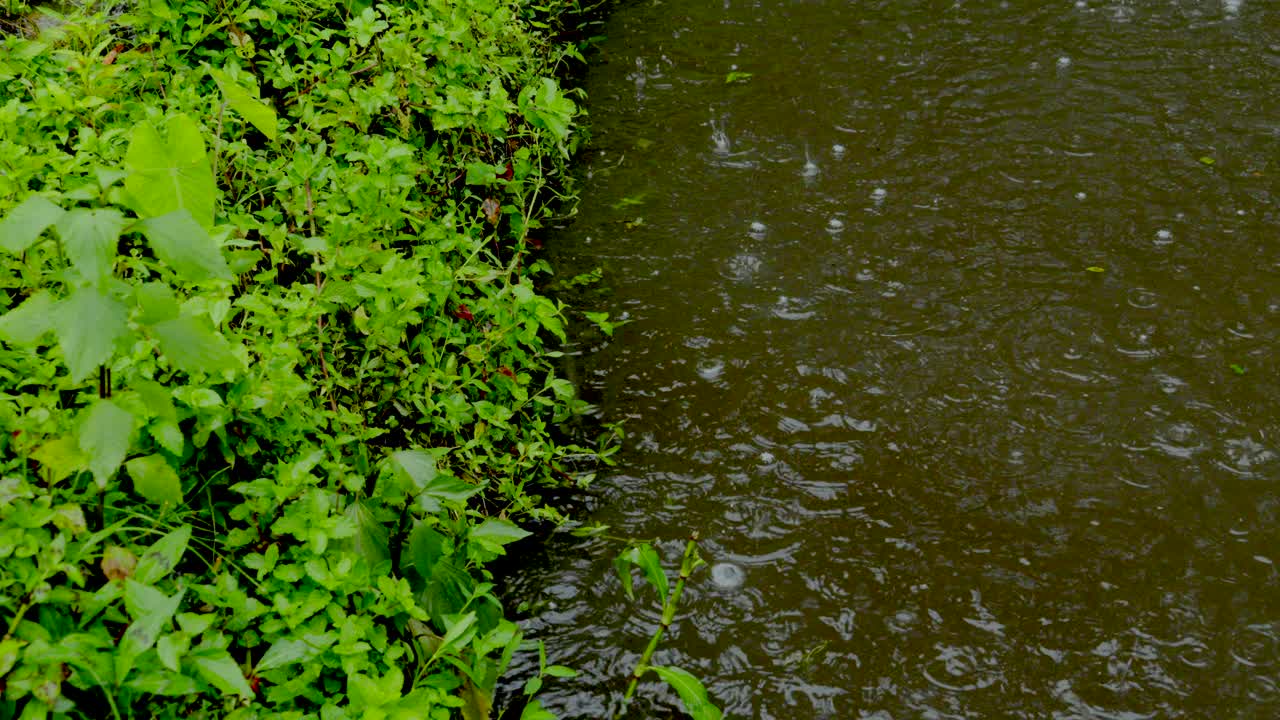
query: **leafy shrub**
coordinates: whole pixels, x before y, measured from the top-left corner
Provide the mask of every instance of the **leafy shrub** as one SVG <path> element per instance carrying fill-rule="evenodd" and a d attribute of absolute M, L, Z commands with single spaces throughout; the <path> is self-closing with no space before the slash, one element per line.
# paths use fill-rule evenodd
<path fill-rule="evenodd" d="M 153 0 L 118 15 L 84 9 L 38 38 L 0 38 L 0 466 L 0 717 L 488 718 L 493 686 L 521 640 L 494 594 L 486 564 L 529 533 L 516 523 L 561 519 L 539 493 L 592 479 L 567 467 L 569 457 L 608 458 L 610 438 L 586 448 L 558 438 L 554 426 L 584 407 L 556 372 L 546 339 L 564 337 L 562 307 L 538 293 L 532 281 L 550 269 L 528 251 L 564 186 L 578 108 L 554 78 L 577 49 L 549 40 L 561 0 L 421 0 L 405 3 Z"/>

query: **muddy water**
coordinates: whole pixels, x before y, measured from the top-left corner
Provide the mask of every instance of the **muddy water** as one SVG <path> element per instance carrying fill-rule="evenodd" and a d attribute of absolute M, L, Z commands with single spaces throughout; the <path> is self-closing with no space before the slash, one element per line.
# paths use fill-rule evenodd
<path fill-rule="evenodd" d="M 677 626 L 656 659 L 700 674 L 732 718 L 1271 718 L 1280 716 L 1280 396 L 1276 354 L 1280 315 L 1280 4 L 1267 0 L 1006 1 L 684 0 L 627 4 L 606 25 L 609 38 L 586 81 L 594 135 L 579 218 L 550 238 L 561 273 L 604 267 L 607 292 L 586 296 L 593 308 L 632 320 L 611 339 L 587 335 L 572 366 L 606 421 L 625 419 L 630 436 L 618 469 L 600 478 L 587 520 L 608 524 L 616 536 L 651 537 L 674 559 L 687 532 L 699 529 L 709 563 L 692 584 Z M 617 543 L 560 535 L 510 593 L 531 608 L 526 627 L 555 660 L 579 668 L 578 679 L 547 681 L 544 702 L 567 719 L 609 717 L 658 614 L 651 604 L 626 602 L 610 565 Z M 673 716 L 674 696 L 652 685 L 629 718 Z"/>

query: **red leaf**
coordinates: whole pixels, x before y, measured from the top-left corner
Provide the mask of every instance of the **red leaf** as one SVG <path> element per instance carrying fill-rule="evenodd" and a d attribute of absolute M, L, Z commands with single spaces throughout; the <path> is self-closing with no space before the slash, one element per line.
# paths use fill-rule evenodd
<path fill-rule="evenodd" d="M 497 369 L 499 373 L 508 377 L 513 380 L 515 380 L 516 376 L 514 372 L 509 368 L 505 366 L 502 366 Z"/>
<path fill-rule="evenodd" d="M 452 314 L 457 318 L 463 320 L 470 321 L 474 320 L 474 316 L 466 304 L 459 304 Z"/>

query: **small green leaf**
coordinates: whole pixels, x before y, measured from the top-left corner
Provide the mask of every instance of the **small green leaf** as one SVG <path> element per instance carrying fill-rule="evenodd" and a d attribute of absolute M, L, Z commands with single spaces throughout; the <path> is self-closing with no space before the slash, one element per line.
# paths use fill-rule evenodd
<path fill-rule="evenodd" d="M 271 140 L 276 139 L 278 124 L 276 113 L 258 98 L 256 90 L 252 93 L 238 84 L 225 73 L 217 69 L 209 70 L 229 106 Z"/>
<path fill-rule="evenodd" d="M 201 677 L 216 688 L 226 694 L 235 694 L 247 699 L 252 698 L 254 694 L 238 665 L 226 650 L 202 650 L 191 655 L 194 664 Z"/>
<path fill-rule="evenodd" d="M 105 488 L 112 476 L 123 462 L 127 453 L 134 422 L 134 416 L 107 399 L 99 399 L 87 411 L 78 436 L 78 447 L 87 456 L 89 467 L 99 488 Z"/>
<path fill-rule="evenodd" d="M 177 473 L 164 457 L 156 454 L 135 458 L 126 463 L 126 468 L 133 481 L 135 491 L 144 498 L 154 504 L 171 503 L 175 505 L 180 504 L 183 498 L 181 482 Z"/>
<path fill-rule="evenodd" d="M 1234 363 L 1230 365 L 1230 369 L 1237 375 L 1243 376 L 1242 375 L 1246 374 L 1247 370 L 1244 366 Z"/>
<path fill-rule="evenodd" d="M 479 525 L 472 528 L 468 536 L 469 540 L 479 544 L 486 549 L 500 555 L 505 553 L 504 546 L 532 535 L 509 521 L 496 518 L 488 518 Z"/>
<path fill-rule="evenodd" d="M 0 246 L 16 255 L 23 252 L 34 243 L 45 230 L 56 222 L 64 215 L 64 211 L 46 198 L 36 195 L 31 195 L 11 210 L 0 223 Z"/>
<path fill-rule="evenodd" d="M 444 636 L 433 657 L 436 657 L 458 646 L 463 645 L 475 634 L 477 617 L 475 612 L 468 612 L 455 620 Z"/>
<path fill-rule="evenodd" d="M 56 226 L 61 237 L 69 260 L 85 279 L 98 284 L 111 274 L 117 252 L 119 237 L 125 223 L 124 214 L 112 209 L 75 209 L 65 214 Z"/>
<path fill-rule="evenodd" d="M 706 690 L 698 679 L 683 669 L 667 666 L 651 666 L 648 668 L 656 673 L 674 689 L 680 697 L 685 709 L 694 720 L 721 720 L 723 714 L 710 700 Z"/>
<path fill-rule="evenodd" d="M 487 163 L 479 162 L 467 163 L 466 170 L 466 175 L 465 184 L 472 185 L 486 186 L 494 184 L 497 178 L 497 172 L 494 166 Z"/>
<path fill-rule="evenodd" d="M 435 460 L 430 454 L 420 450 L 409 450 L 392 453 L 391 458 L 413 485 L 410 493 L 414 498 L 417 506 L 424 512 L 431 513 L 439 512 L 445 504 L 457 508 L 462 507 L 468 498 L 483 490 L 481 486 L 472 485 L 451 475 L 439 473 L 436 467 Z"/>
<path fill-rule="evenodd" d="M 201 130 L 188 115 L 179 114 L 169 117 L 164 138 L 155 127 L 145 122 L 135 126 L 126 155 L 125 165 L 130 174 L 125 178 L 125 188 L 140 216 L 156 217 L 181 209 L 187 209 L 198 224 L 207 229 L 212 227 L 217 191 Z"/>
<path fill-rule="evenodd" d="M 184 315 L 177 318 L 156 324 L 151 329 L 159 344 L 161 353 L 175 368 L 190 373 L 211 373 L 238 368 L 238 363 L 230 345 L 222 335 L 213 330 L 207 321 Z"/>
<path fill-rule="evenodd" d="M 1212 166 L 1216 163 L 1215 159 L 1209 156 L 1203 156 L 1199 158 L 1199 162 L 1207 166 Z"/>
<path fill-rule="evenodd" d="M 550 665 L 545 668 L 544 673 L 552 677 L 561 678 L 573 678 L 578 676 L 577 670 L 561 665 Z"/>
<path fill-rule="evenodd" d="M 1093 273 L 1105 273 L 1105 268 L 1098 266 L 1090 266 L 1086 268 L 1086 271 Z"/>
<path fill-rule="evenodd" d="M 174 672 L 180 672 L 180 663 L 182 658 L 190 648 L 190 638 L 188 634 L 181 632 L 175 632 L 160 637 L 156 645 L 157 653 L 163 665 L 168 669 Z"/>
<path fill-rule="evenodd" d="M 11 344 L 26 346 L 35 344 L 49 331 L 53 328 L 53 317 L 56 303 L 52 295 L 47 291 L 41 291 L 28 298 L 19 306 L 0 315 L 0 339 Z"/>
<path fill-rule="evenodd" d="M 732 71 L 726 74 L 725 81 L 726 84 L 731 84 L 748 80 L 752 77 L 754 73 L 738 71 Z"/>
<path fill-rule="evenodd" d="M 625 552 L 614 558 L 613 564 L 623 586 L 624 592 L 629 600 L 634 600 L 633 581 L 631 573 L 631 569 L 632 565 Z"/>
<path fill-rule="evenodd" d="M 641 569 L 645 577 L 658 593 L 662 603 L 666 602 L 669 591 L 669 579 L 662 567 L 659 555 L 651 545 L 645 543 L 633 547 L 622 554 L 624 558 Z"/>
<path fill-rule="evenodd" d="M 91 287 L 82 287 L 58 304 L 54 313 L 54 325 L 60 347 L 69 370 L 71 382 L 79 382 L 111 358 L 115 343 L 127 330 L 127 309 L 123 304 Z"/>
<path fill-rule="evenodd" d="M 212 279 L 229 280 L 233 278 L 219 245 L 184 207 L 141 222 L 141 228 L 157 258 L 171 268 L 183 279 L 196 282 Z"/>

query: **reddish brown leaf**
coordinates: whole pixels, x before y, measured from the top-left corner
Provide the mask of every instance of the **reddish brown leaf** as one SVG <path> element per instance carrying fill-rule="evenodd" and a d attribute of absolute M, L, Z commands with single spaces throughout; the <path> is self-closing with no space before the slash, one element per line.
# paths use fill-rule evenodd
<path fill-rule="evenodd" d="M 498 367 L 498 372 L 503 375 L 504 375 L 513 380 L 515 380 L 516 376 L 514 372 L 509 368 L 505 366 Z"/>
<path fill-rule="evenodd" d="M 132 575 L 137 564 L 137 558 L 128 549 L 117 546 L 108 546 L 105 550 L 100 566 L 105 576 L 110 580 L 122 580 Z"/>
<path fill-rule="evenodd" d="M 460 304 L 454 311 L 454 316 L 459 319 L 469 321 L 475 320 L 472 312 L 471 312 L 466 304 Z"/>

